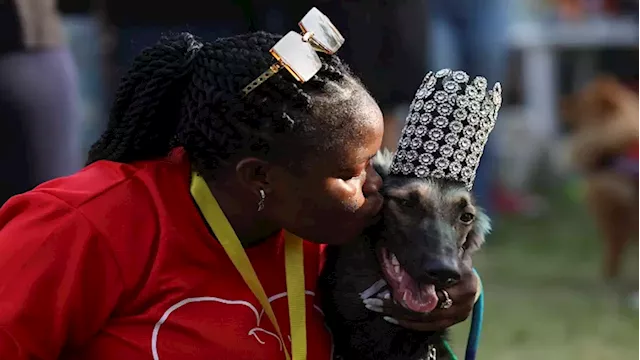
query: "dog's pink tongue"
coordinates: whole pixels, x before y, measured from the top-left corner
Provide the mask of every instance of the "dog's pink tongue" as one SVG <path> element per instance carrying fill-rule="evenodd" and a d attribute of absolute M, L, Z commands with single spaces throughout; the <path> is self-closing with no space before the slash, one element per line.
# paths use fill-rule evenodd
<path fill-rule="evenodd" d="M 415 312 L 424 313 L 430 312 L 436 308 L 438 300 L 434 285 L 423 285 L 420 289 L 410 276 L 405 275 L 402 279 L 397 289 L 394 293 L 394 297 L 396 301 L 404 305 L 408 309 Z"/>

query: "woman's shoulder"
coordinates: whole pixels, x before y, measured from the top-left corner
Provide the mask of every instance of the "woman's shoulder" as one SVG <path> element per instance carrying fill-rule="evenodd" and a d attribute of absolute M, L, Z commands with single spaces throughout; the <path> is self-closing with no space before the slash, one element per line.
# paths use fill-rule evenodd
<path fill-rule="evenodd" d="M 25 193 L 12 197 L 0 209 L 0 239 L 9 242 L 8 238 L 34 237 L 33 243 L 45 241 L 48 234 L 55 234 L 66 228 L 66 238 L 62 241 L 56 235 L 55 246 L 75 246 L 87 242 L 99 242 L 102 246 L 110 249 L 121 267 L 133 270 L 142 267 L 146 260 L 142 254 L 149 254 L 149 250 L 159 238 L 164 225 L 158 215 L 164 208 L 189 206 L 188 198 L 189 165 L 173 161 L 169 158 L 141 163 L 123 164 L 105 161 L 99 161 L 72 175 L 49 181 Z M 179 186 L 184 186 L 186 194 L 178 201 Z M 37 234 L 32 231 L 36 226 L 39 230 Z"/>
<path fill-rule="evenodd" d="M 28 194 L 32 197 L 39 194 L 53 196 L 73 208 L 81 209 L 84 214 L 90 217 L 95 212 L 101 217 L 106 211 L 131 209 L 141 207 L 155 199 L 149 197 L 175 185 L 176 181 L 188 181 L 189 167 L 185 156 L 171 156 L 164 158 L 128 164 L 102 160 L 95 162 L 68 176 L 58 178 L 45 182 L 28 192 L 17 196 L 18 197 Z"/>
<path fill-rule="evenodd" d="M 63 201 L 73 208 L 82 208 L 84 213 L 95 211 L 99 213 L 115 209 L 135 208 L 149 202 L 157 201 L 152 196 L 171 194 L 169 190 L 180 184 L 188 184 L 190 166 L 183 152 L 175 152 L 164 158 L 128 164 L 102 160 L 94 163 L 69 176 L 57 178 L 44 183 L 34 188 L 31 192 L 51 195 Z"/>
<path fill-rule="evenodd" d="M 178 153 L 165 158 L 128 164 L 106 161 L 98 161 L 71 175 L 50 180 L 25 193 L 13 197 L 0 209 L 0 213 L 10 211 L 11 207 L 20 207 L 24 202 L 39 203 L 71 209 L 86 218 L 100 231 L 106 234 L 125 233 L 125 228 L 134 228 L 154 226 L 158 206 L 167 206 L 182 185 L 188 192 L 189 171 L 190 167 L 184 154 Z"/>

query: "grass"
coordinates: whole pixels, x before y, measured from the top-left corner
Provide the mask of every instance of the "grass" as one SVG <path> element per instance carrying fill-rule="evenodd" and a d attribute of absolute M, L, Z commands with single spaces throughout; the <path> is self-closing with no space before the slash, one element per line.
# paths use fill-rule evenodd
<path fill-rule="evenodd" d="M 638 255 L 637 242 L 630 247 L 620 284 L 613 286 L 605 284 L 601 275 L 601 244 L 592 221 L 580 204 L 570 201 L 559 193 L 551 197 L 551 211 L 539 219 L 502 218 L 495 222 L 495 230 L 482 252 L 476 256 L 474 263 L 482 277 L 485 290 L 485 317 L 478 358 L 496 360 L 560 359 L 565 360 L 634 359 L 638 359 L 638 312 L 627 306 L 627 298 L 622 295 L 621 288 L 636 291 L 638 284 Z M 457 355 L 462 358 L 468 332 L 468 322 L 453 328 L 452 341 Z"/>

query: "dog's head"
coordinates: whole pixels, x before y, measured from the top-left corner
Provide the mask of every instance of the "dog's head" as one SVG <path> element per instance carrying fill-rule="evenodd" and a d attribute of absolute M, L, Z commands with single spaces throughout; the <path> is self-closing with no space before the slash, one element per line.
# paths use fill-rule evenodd
<path fill-rule="evenodd" d="M 378 234 L 379 238 L 374 240 L 374 245 L 385 279 L 391 288 L 395 300 L 411 311 L 426 312 L 433 310 L 437 304 L 436 290 L 450 286 L 459 280 L 462 272 L 471 266 L 470 255 L 482 245 L 485 236 L 490 230 L 490 220 L 482 210 L 475 205 L 473 197 L 462 183 L 424 178 L 393 176 L 388 174 L 393 156 L 389 151 L 379 152 L 372 164 L 384 180 L 383 193 L 385 200 Z"/>
<path fill-rule="evenodd" d="M 561 111 L 564 124 L 569 132 L 579 132 L 584 129 L 601 126 L 604 123 L 612 121 L 618 121 L 620 116 L 624 113 L 623 105 L 626 101 L 637 102 L 637 96 L 614 78 L 607 76 L 601 76 L 593 81 L 580 91 L 563 99 L 561 105 Z M 635 119 L 637 122 L 637 113 Z"/>

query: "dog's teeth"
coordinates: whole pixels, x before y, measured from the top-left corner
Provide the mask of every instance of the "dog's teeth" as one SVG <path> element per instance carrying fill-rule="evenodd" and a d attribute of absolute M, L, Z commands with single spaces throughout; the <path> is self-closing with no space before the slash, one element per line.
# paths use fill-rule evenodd
<path fill-rule="evenodd" d="M 399 266 L 400 265 L 398 260 L 396 256 L 394 255 L 396 254 L 391 254 L 391 261 L 392 265 L 397 266 Z"/>
<path fill-rule="evenodd" d="M 398 274 L 400 273 L 400 266 L 398 265 L 394 265 L 393 268 L 395 273 Z"/>

